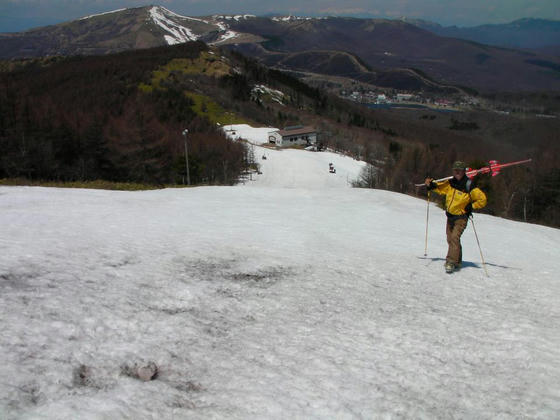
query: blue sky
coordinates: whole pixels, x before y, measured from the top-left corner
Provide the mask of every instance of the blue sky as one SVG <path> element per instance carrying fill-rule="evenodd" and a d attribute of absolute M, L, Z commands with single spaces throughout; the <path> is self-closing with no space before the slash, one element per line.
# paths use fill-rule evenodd
<path fill-rule="evenodd" d="M 245 13 L 259 15 L 274 13 L 302 15 L 307 16 L 328 15 L 393 18 L 407 17 L 425 19 L 445 25 L 472 26 L 488 23 L 506 23 L 524 17 L 533 17 L 560 20 L 560 9 L 559 0 L 305 0 L 286 0 L 282 1 L 274 0 L 151 0 L 144 1 L 129 0 L 0 0 L 0 32 L 17 31 L 39 26 L 72 20 L 86 15 L 128 7 L 138 7 L 150 4 L 158 4 L 178 13 L 193 16 L 200 16 L 219 13 Z"/>

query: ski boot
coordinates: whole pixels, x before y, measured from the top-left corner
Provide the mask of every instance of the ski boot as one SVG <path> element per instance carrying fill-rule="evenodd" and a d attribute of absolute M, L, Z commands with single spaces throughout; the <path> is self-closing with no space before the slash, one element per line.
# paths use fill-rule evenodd
<path fill-rule="evenodd" d="M 455 269 L 455 264 L 453 262 L 449 261 L 447 262 L 446 262 L 444 266 L 445 270 L 445 272 L 449 274 L 453 272 Z"/>

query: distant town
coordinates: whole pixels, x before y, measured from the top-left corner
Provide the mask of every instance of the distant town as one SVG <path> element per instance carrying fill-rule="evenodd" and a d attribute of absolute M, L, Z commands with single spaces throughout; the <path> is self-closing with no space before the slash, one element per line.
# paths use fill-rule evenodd
<path fill-rule="evenodd" d="M 532 114 L 539 118 L 557 118 L 558 116 L 550 113 L 538 112 L 534 109 L 525 109 L 492 102 L 488 100 L 468 95 L 435 95 L 431 93 L 420 93 L 394 92 L 367 90 L 339 90 L 339 96 L 348 100 L 366 105 L 372 108 L 427 108 L 436 110 L 459 111 L 465 111 L 475 109 L 483 109 L 506 115 L 516 112 Z"/>
<path fill-rule="evenodd" d="M 372 90 L 364 91 L 353 90 L 355 91 L 341 90 L 340 96 L 351 101 L 369 105 L 378 105 L 381 107 L 414 107 L 441 108 L 458 111 L 462 109 L 476 107 L 480 106 L 480 100 L 472 96 L 460 96 L 456 95 L 447 97 L 443 96 L 435 96 L 422 93 L 399 93 L 377 92 Z"/>

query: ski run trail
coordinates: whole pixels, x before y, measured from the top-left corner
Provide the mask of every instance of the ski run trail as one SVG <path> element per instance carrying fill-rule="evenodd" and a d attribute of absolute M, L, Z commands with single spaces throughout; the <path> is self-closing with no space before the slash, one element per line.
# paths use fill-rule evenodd
<path fill-rule="evenodd" d="M 476 214 L 475 221 L 489 276 L 485 274 L 471 224 L 463 235 L 464 268 L 448 276 L 443 268 L 446 249 L 444 212 L 433 204 L 430 209 L 428 255 L 424 256 L 426 200 L 386 191 L 350 188 L 349 182 L 357 178 L 364 163 L 333 153 L 253 148 L 263 172 L 234 187 L 203 187 L 134 192 L 26 187 L 0 187 L 0 419 L 560 419 L 560 230 Z M 337 169 L 336 175 L 329 172 L 330 162 Z"/>

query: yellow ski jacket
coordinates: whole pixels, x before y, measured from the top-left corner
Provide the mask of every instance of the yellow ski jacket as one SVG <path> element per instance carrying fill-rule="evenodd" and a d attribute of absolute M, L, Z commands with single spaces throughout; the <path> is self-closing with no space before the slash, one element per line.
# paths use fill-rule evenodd
<path fill-rule="evenodd" d="M 448 216 L 468 216 L 472 209 L 478 210 L 486 206 L 487 200 L 486 196 L 483 191 L 476 187 L 475 187 L 469 192 L 467 192 L 466 179 L 459 181 L 454 179 L 432 184 L 433 191 L 440 195 L 445 195 L 446 199 L 446 212 Z"/>

